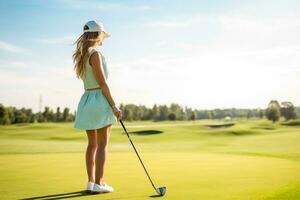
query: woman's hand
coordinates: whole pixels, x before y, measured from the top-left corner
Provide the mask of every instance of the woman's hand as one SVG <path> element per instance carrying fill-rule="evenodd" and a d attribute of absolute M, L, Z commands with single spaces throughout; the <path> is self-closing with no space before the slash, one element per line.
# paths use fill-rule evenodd
<path fill-rule="evenodd" d="M 122 112 L 118 107 L 114 105 L 113 107 L 112 105 L 113 112 L 115 116 L 116 116 L 118 120 L 122 119 Z"/>

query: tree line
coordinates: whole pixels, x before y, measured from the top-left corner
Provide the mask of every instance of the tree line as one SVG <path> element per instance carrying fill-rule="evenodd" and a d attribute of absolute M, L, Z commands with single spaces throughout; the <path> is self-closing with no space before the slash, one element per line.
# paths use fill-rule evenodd
<path fill-rule="evenodd" d="M 203 109 L 205 110 L 194 109 L 187 107 L 183 107 L 175 103 L 170 104 L 170 106 L 164 105 L 157 105 L 155 104 L 152 108 L 148 108 L 143 105 L 126 104 L 128 105 L 121 104 L 120 108 L 121 108 L 123 115 L 123 119 L 128 121 L 141 120 L 152 120 L 156 121 L 171 120 L 185 120 L 208 119 L 221 119 L 244 118 L 248 119 L 251 118 L 266 118 L 273 121 L 278 121 L 281 117 L 286 120 L 295 119 L 300 116 L 300 107 L 296 107 L 290 102 L 282 102 L 281 104 L 276 100 L 271 100 L 266 109 L 240 109 L 236 108 L 222 109 Z M 275 102 L 275 112 L 273 111 Z"/>
<path fill-rule="evenodd" d="M 74 116 L 71 112 L 70 114 L 70 109 L 66 107 L 61 111 L 60 107 L 57 107 L 55 112 L 54 110 L 47 106 L 45 107 L 43 112 L 41 112 L 33 113 L 32 109 L 24 108 L 19 109 L 13 106 L 6 107 L 2 104 L 0 102 L 0 124 L 9 124 L 24 123 L 45 122 L 69 122 L 75 120 Z"/>
<path fill-rule="evenodd" d="M 173 103 L 169 105 L 160 105 L 154 104 L 151 109 L 143 105 L 127 104 L 119 104 L 123 115 L 122 120 L 126 121 L 145 120 L 161 121 L 168 120 L 185 120 L 208 119 L 221 119 L 244 118 L 248 119 L 253 118 L 266 118 L 274 122 L 278 121 L 281 117 L 286 120 L 295 119 L 300 116 L 300 107 L 296 107 L 290 102 L 279 102 L 272 99 L 265 109 L 241 109 L 237 108 L 219 109 L 195 109 L 185 106 L 180 106 L 179 104 Z M 70 122 L 74 121 L 76 114 L 76 109 L 74 114 L 69 111 L 71 110 L 67 107 L 61 110 L 58 106 L 55 111 L 48 106 L 44 107 L 44 111 L 35 113 L 33 113 L 32 109 L 23 108 L 19 109 L 15 107 L 6 107 L 0 103 L 0 124 L 30 123 L 39 122 L 37 123 L 48 122 Z"/>

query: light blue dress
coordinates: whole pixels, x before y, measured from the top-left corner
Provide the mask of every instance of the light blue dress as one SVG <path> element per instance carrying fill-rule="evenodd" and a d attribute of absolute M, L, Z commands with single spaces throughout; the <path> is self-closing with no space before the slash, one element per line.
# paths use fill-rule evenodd
<path fill-rule="evenodd" d="M 101 89 L 90 90 L 86 90 L 87 89 L 100 87 L 96 80 L 92 70 L 92 66 L 89 63 L 89 58 L 91 54 L 95 51 L 101 56 L 102 60 L 102 65 L 104 70 L 105 76 L 106 81 L 108 77 L 108 69 L 107 64 L 103 55 L 99 52 L 94 49 L 92 49 L 86 61 L 85 66 L 85 73 L 82 79 L 83 81 L 85 91 L 84 92 L 81 97 L 78 104 L 73 127 L 84 130 L 93 130 L 104 127 L 110 124 L 117 124 L 117 119 L 113 112 L 113 111 L 108 101 L 104 95 Z"/>

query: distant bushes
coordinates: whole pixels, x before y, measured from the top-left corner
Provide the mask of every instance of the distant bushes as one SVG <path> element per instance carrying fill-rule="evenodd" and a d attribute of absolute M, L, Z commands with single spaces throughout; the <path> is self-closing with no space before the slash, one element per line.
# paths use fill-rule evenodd
<path fill-rule="evenodd" d="M 37 118 L 37 122 L 69 122 L 74 120 L 75 118 L 75 116 L 74 115 L 70 113 L 70 109 L 66 107 L 61 112 L 60 107 L 57 107 L 55 112 L 50 108 L 46 106 L 43 112 L 40 112 L 36 114 Z"/>
<path fill-rule="evenodd" d="M 69 108 L 64 108 L 63 112 L 60 111 L 60 107 L 57 107 L 56 112 L 55 112 L 51 109 L 49 107 L 45 107 L 45 109 L 43 112 L 33 113 L 31 109 L 22 108 L 20 109 L 11 106 L 7 107 L 0 103 L 0 124 L 3 125 L 9 124 L 24 123 L 45 122 L 62 122 L 73 121 L 74 119 L 74 115 L 70 113 L 70 112 Z"/>

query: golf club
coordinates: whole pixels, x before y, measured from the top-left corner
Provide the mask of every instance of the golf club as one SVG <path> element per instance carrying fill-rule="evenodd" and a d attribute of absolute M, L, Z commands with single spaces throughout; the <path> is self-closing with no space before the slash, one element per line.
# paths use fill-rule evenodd
<path fill-rule="evenodd" d="M 163 187 L 156 188 L 153 182 L 150 177 L 150 176 L 147 171 L 137 151 L 127 131 L 121 119 L 119 120 L 123 128 L 126 133 L 129 140 L 133 148 L 141 163 L 148 177 L 148 178 L 150 181 L 153 187 L 158 195 L 163 196 L 166 192 L 166 188 L 165 186 Z"/>

